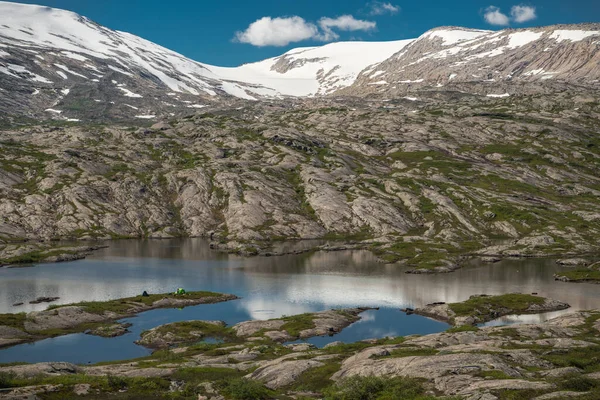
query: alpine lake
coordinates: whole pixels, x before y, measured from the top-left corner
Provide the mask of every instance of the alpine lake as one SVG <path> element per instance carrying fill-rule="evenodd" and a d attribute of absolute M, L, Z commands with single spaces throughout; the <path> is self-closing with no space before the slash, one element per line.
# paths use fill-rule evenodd
<path fill-rule="evenodd" d="M 26 267 L 0 268 L 0 313 L 14 313 L 44 310 L 49 304 L 28 304 L 37 297 L 60 297 L 54 304 L 109 300 L 139 295 L 145 291 L 152 293 L 174 292 L 179 286 L 189 291 L 202 290 L 238 295 L 241 299 L 214 304 L 207 304 L 177 309 L 159 309 L 145 312 L 123 321 L 131 323 L 130 333 L 114 338 L 105 338 L 77 333 L 14 346 L 0 350 L 0 363 L 64 361 L 81 364 L 130 359 L 149 355 L 151 351 L 134 343 L 143 331 L 167 323 L 190 320 L 221 320 L 230 325 L 249 320 L 268 319 L 336 308 L 363 307 L 378 308 L 362 313 L 362 319 L 335 335 L 310 338 L 308 342 L 320 347 L 334 341 L 349 343 L 367 339 L 434 333 L 449 329 L 447 324 L 416 315 L 407 315 L 400 309 L 417 307 L 433 302 L 460 302 L 475 294 L 534 293 L 569 303 L 569 310 L 543 314 L 505 317 L 487 324 L 538 323 L 562 313 L 600 307 L 600 291 L 595 284 L 574 284 L 555 281 L 552 274 L 565 269 L 551 259 L 507 259 L 494 264 L 483 264 L 478 260 L 472 260 L 463 268 L 450 274 L 432 275 L 413 275 L 405 273 L 408 268 L 392 264 L 381 264 L 370 251 L 353 250 L 329 252 L 321 251 L 301 252 L 322 242 L 284 242 L 277 245 L 280 251 L 301 253 L 274 257 L 241 257 L 211 250 L 208 241 L 203 239 L 164 239 L 160 240 L 120 240 L 107 243 L 109 247 L 96 251 L 85 259 L 66 263 L 30 265 Z"/>

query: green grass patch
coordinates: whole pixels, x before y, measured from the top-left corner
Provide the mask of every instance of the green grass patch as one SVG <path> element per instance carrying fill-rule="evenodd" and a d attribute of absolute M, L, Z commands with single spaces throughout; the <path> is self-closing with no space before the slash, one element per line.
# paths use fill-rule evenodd
<path fill-rule="evenodd" d="M 479 328 L 475 326 L 471 325 L 460 325 L 462 326 L 458 326 L 450 328 L 445 332 L 450 333 L 469 332 L 475 332 L 479 331 Z"/>
<path fill-rule="evenodd" d="M 178 380 L 196 384 L 204 382 L 216 382 L 224 380 L 230 380 L 242 377 L 248 373 L 246 372 L 230 368 L 223 368 L 201 367 L 199 368 L 179 368 L 171 377 L 171 379 Z"/>
<path fill-rule="evenodd" d="M 177 295 L 172 293 L 162 294 L 151 294 L 147 297 L 139 296 L 114 300 L 106 301 L 83 302 L 65 305 L 52 305 L 47 309 L 54 309 L 69 306 L 77 306 L 82 307 L 86 312 L 98 314 L 104 314 L 107 312 L 112 312 L 125 315 L 130 313 L 133 308 L 140 305 L 151 307 L 154 302 L 164 299 L 176 299 L 197 300 L 205 298 L 215 298 L 223 295 L 218 293 L 201 291 L 189 292 L 184 295 Z"/>
<path fill-rule="evenodd" d="M 296 315 L 282 318 L 285 323 L 280 329 L 288 332 L 288 334 L 294 337 L 299 337 L 301 331 L 309 329 L 315 328 L 314 320 L 314 315 L 310 313 Z"/>
<path fill-rule="evenodd" d="M 43 395 L 43 399 L 60 399 L 77 398 L 73 392 L 73 387 L 78 384 L 89 384 L 92 392 L 96 391 L 100 392 L 97 398 L 106 398 L 106 393 L 111 393 L 121 391 L 126 392 L 129 398 L 160 398 L 160 393 L 167 393 L 171 384 L 168 380 L 160 378 L 129 378 L 113 376 L 93 376 L 80 374 L 53 376 L 46 376 L 42 375 L 31 377 L 20 377 L 12 373 L 0 372 L 0 389 L 13 388 L 38 385 L 62 385 L 56 392 L 48 393 Z M 120 398 L 111 395 L 110 398 Z"/>
<path fill-rule="evenodd" d="M 568 279 L 573 282 L 600 282 L 600 270 L 586 269 L 581 269 L 577 270 L 565 271 L 555 274 L 559 277 L 564 277 Z"/>
<path fill-rule="evenodd" d="M 296 391 L 313 392 L 321 392 L 325 389 L 333 384 L 333 382 L 330 378 L 341 368 L 341 364 L 336 362 L 331 362 L 322 366 L 309 369 L 297 378 L 289 389 Z"/>
<path fill-rule="evenodd" d="M 24 330 L 24 325 L 26 318 L 26 313 L 22 312 L 22 313 L 11 314 L 11 313 L 4 314 L 0 314 L 0 325 L 2 325 Z"/>
<path fill-rule="evenodd" d="M 365 349 L 372 346 L 371 344 L 363 342 L 357 342 L 353 343 L 347 343 L 349 344 L 343 343 L 339 344 L 322 349 L 322 351 L 332 354 L 350 355 L 356 353 Z"/>
<path fill-rule="evenodd" d="M 154 332 L 155 332 L 161 335 L 165 335 L 170 333 L 174 335 L 178 343 L 186 343 L 197 342 L 206 337 L 218 338 L 232 340 L 236 339 L 237 337 L 232 329 L 216 324 L 207 323 L 202 321 L 184 321 L 167 324 L 156 328 Z M 144 338 L 145 334 L 150 331 L 142 332 L 141 337 Z M 202 332 L 202 336 L 198 336 L 196 332 Z"/>
<path fill-rule="evenodd" d="M 426 391 L 421 380 L 409 378 L 383 378 L 371 376 L 365 377 L 357 377 L 359 376 L 345 379 L 337 383 L 324 391 L 324 400 L 391 400 L 395 399 L 410 400 L 425 400 L 434 399 L 435 397 L 425 395 Z"/>
<path fill-rule="evenodd" d="M 563 390 L 567 391 L 586 392 L 593 390 L 600 390 L 600 380 L 592 379 L 588 377 L 575 374 L 566 376 L 563 381 L 559 382 L 558 386 Z"/>
<path fill-rule="evenodd" d="M 592 347 L 579 348 L 575 348 L 564 350 L 555 350 L 548 354 L 543 355 L 542 358 L 552 363 L 558 367 L 576 367 L 581 369 L 588 373 L 600 371 L 600 346 L 590 346 Z"/>
<path fill-rule="evenodd" d="M 237 378 L 239 379 L 228 380 L 225 384 L 221 385 L 221 391 L 228 399 L 237 400 L 265 400 L 273 398 L 273 392 L 260 383 L 256 381 L 244 378 Z"/>
<path fill-rule="evenodd" d="M 506 295 L 492 296 L 471 297 L 470 299 L 460 303 L 453 303 L 449 304 L 450 309 L 455 312 L 457 316 L 488 316 L 495 319 L 494 313 L 507 314 L 505 313 L 516 314 L 526 312 L 530 306 L 543 304 L 545 300 L 543 297 L 525 294 L 504 294 Z"/>

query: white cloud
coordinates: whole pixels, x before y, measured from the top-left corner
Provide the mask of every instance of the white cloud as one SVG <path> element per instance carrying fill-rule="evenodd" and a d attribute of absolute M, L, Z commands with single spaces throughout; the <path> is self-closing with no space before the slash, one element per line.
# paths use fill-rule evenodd
<path fill-rule="evenodd" d="M 359 30 L 366 31 L 371 30 L 376 28 L 376 23 L 372 21 L 360 20 L 356 19 L 350 15 L 344 15 L 336 18 L 332 18 L 324 17 L 319 20 L 319 24 L 323 30 L 328 29 L 335 28 L 340 30 L 349 31 L 355 31 Z"/>
<path fill-rule="evenodd" d="M 350 15 L 345 15 L 335 18 L 322 17 L 319 21 L 319 25 L 322 30 L 322 34 L 319 35 L 318 39 L 324 41 L 329 41 L 338 39 L 339 35 L 332 29 L 336 29 L 344 31 L 368 31 L 376 28 L 376 23 L 372 21 L 359 20 Z"/>
<path fill-rule="evenodd" d="M 317 37 L 319 33 L 317 26 L 304 20 L 303 18 L 296 16 L 280 18 L 263 17 L 251 24 L 245 31 L 236 33 L 235 38 L 238 42 L 251 44 L 258 47 L 269 46 L 285 46 L 290 43 L 297 42 Z"/>
<path fill-rule="evenodd" d="M 532 20 L 536 18 L 536 8 L 529 6 L 520 5 L 518 6 L 513 6 L 511 10 L 511 14 L 512 18 L 515 22 L 520 23 L 526 22 Z"/>
<path fill-rule="evenodd" d="M 526 22 L 534 19 L 537 17 L 536 12 L 536 8 L 532 6 L 516 5 L 511 8 L 511 17 L 509 18 L 506 14 L 502 13 L 498 7 L 490 6 L 485 10 L 484 19 L 490 24 L 504 26 L 508 25 L 512 21 L 518 23 Z"/>
<path fill-rule="evenodd" d="M 316 24 L 309 22 L 298 16 L 279 18 L 264 17 L 250 24 L 247 29 L 236 33 L 234 40 L 241 43 L 246 43 L 261 47 L 266 46 L 285 46 L 291 43 L 310 39 L 322 41 L 329 41 L 338 39 L 340 35 L 333 30 L 352 31 L 368 31 L 376 28 L 376 22 L 356 19 L 350 15 L 344 15 L 336 18 L 323 17 L 318 22 L 318 27 Z"/>
<path fill-rule="evenodd" d="M 509 25 L 509 17 L 501 12 L 499 8 L 494 6 L 489 6 L 485 11 L 484 18 L 489 24 L 496 25 L 504 26 Z"/>
<path fill-rule="evenodd" d="M 367 4 L 369 5 L 370 9 L 369 15 L 382 15 L 388 13 L 393 15 L 398 13 L 400 11 L 400 7 L 388 2 L 373 1 Z"/>

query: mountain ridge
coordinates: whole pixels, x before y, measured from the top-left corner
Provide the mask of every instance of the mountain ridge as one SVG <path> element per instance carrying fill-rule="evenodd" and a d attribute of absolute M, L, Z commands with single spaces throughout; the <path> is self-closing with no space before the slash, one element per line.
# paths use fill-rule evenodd
<path fill-rule="evenodd" d="M 502 96 L 554 89 L 558 84 L 575 84 L 596 87 L 600 78 L 600 24 L 561 25 L 493 31 L 450 26 L 433 28 L 414 39 L 385 42 L 334 42 L 323 46 L 294 48 L 279 56 L 235 67 L 220 67 L 194 61 L 166 48 L 129 33 L 112 30 L 74 12 L 40 6 L 0 2 L 0 111 L 7 115 L 23 115 L 36 119 L 52 118 L 75 122 L 82 120 L 155 120 L 183 115 L 197 109 L 249 100 L 296 98 L 320 98 L 325 96 L 376 97 L 408 97 L 418 99 L 420 90 L 455 90 L 482 96 Z M 542 44 L 552 50 L 547 51 L 537 48 Z"/>

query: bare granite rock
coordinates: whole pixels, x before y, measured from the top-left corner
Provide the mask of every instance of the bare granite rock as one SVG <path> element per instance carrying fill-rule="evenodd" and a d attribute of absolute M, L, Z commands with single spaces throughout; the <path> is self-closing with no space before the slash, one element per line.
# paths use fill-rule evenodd
<path fill-rule="evenodd" d="M 4 372 L 13 373 L 18 376 L 24 377 L 47 376 L 51 376 L 70 375 L 79 373 L 83 370 L 76 365 L 64 362 L 49 362 L 43 363 L 13 366 L 1 368 L 0 371 Z"/>
<path fill-rule="evenodd" d="M 204 329 L 206 325 L 217 327 L 225 327 L 226 324 L 222 321 L 184 321 L 161 325 L 141 333 L 141 338 L 134 343 L 146 347 L 156 349 L 170 347 L 177 344 L 188 343 L 199 341 L 208 335 Z"/>
<path fill-rule="evenodd" d="M 288 385 L 294 382 L 301 374 L 310 369 L 324 365 L 322 362 L 310 360 L 288 360 L 284 361 L 276 360 L 268 364 L 260 367 L 257 370 L 246 376 L 247 378 L 257 380 L 263 382 L 267 388 L 274 389 L 274 390 Z"/>
<path fill-rule="evenodd" d="M 568 259 L 560 259 L 556 261 L 556 263 L 562 266 L 576 267 L 579 266 L 587 266 L 591 263 L 587 260 L 582 258 L 570 258 Z"/>
<path fill-rule="evenodd" d="M 426 316 L 434 319 L 450 323 L 457 326 L 464 325 L 471 325 L 486 322 L 506 315 L 515 314 L 531 314 L 561 310 L 567 309 L 571 305 L 557 300 L 544 298 L 542 303 L 530 302 L 525 310 L 514 310 L 510 308 L 502 306 L 492 306 L 491 304 L 485 309 L 480 310 L 472 315 L 460 316 L 455 313 L 448 304 L 442 303 L 432 303 L 414 310 L 415 314 Z M 475 295 L 470 298 L 485 297 L 490 297 L 486 295 Z"/>
<path fill-rule="evenodd" d="M 332 379 L 337 380 L 348 377 L 357 376 L 367 376 L 371 375 L 392 377 L 393 376 L 406 376 L 418 378 L 434 379 L 449 374 L 456 374 L 489 371 L 501 371 L 507 375 L 520 378 L 521 373 L 512 367 L 499 356 L 487 354 L 454 354 L 419 357 L 412 356 L 399 358 L 389 357 L 375 359 L 367 358 L 360 354 L 349 358 L 343 362 L 340 371 L 334 374 Z"/>

